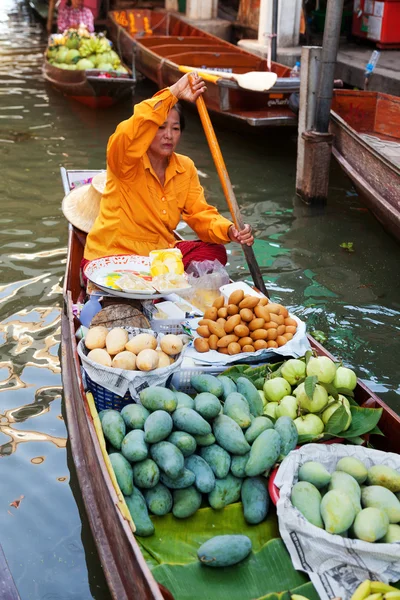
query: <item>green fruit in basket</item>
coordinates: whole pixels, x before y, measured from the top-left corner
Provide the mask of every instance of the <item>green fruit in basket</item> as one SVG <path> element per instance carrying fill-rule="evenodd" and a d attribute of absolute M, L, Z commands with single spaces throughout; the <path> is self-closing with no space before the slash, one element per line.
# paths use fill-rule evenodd
<path fill-rule="evenodd" d="M 240 493 L 242 484 L 242 479 L 236 477 L 230 473 L 224 479 L 216 479 L 214 488 L 208 495 L 208 500 L 211 507 L 216 510 L 219 510 L 230 504 L 238 501 L 240 497 Z"/>
<path fill-rule="evenodd" d="M 235 477 L 242 478 L 246 478 L 246 471 L 245 471 L 250 455 L 250 451 L 246 454 L 241 456 L 237 455 L 232 456 L 231 465 L 230 469 L 232 473 Z"/>
<path fill-rule="evenodd" d="M 291 493 L 291 501 L 294 507 L 298 509 L 303 516 L 312 524 L 320 528 L 324 527 L 321 515 L 321 495 L 319 491 L 315 486 L 308 482 L 300 481 L 293 486 Z"/>
<path fill-rule="evenodd" d="M 257 389 L 251 381 L 244 377 L 239 377 L 237 381 L 237 391 L 244 396 L 247 401 L 250 408 L 251 414 L 256 417 L 263 415 L 263 402 Z"/>
<path fill-rule="evenodd" d="M 172 416 L 174 425 L 177 430 L 184 431 L 193 435 L 206 435 L 211 433 L 211 425 L 199 414 L 194 410 L 184 407 L 175 410 Z"/>
<path fill-rule="evenodd" d="M 188 469 L 184 468 L 181 475 L 174 479 L 172 479 L 162 472 L 160 474 L 160 479 L 162 483 L 170 489 L 183 489 L 193 485 L 195 481 L 195 474 Z"/>
<path fill-rule="evenodd" d="M 383 543 L 393 543 L 400 542 L 400 526 L 395 524 L 389 524 L 388 529 L 382 540 L 379 540 Z"/>
<path fill-rule="evenodd" d="M 197 443 L 194 437 L 188 433 L 180 431 L 173 431 L 167 439 L 167 441 L 177 446 L 182 453 L 184 457 L 189 456 L 195 452 L 197 447 Z"/>
<path fill-rule="evenodd" d="M 237 564 L 249 555 L 252 549 L 252 542 L 247 536 L 241 535 L 223 535 L 216 536 L 206 541 L 199 549 L 197 553 L 200 562 L 205 565 L 212 567 L 227 567 Z"/>
<path fill-rule="evenodd" d="M 232 393 L 226 398 L 223 409 L 223 413 L 232 419 L 243 429 L 245 429 L 250 426 L 251 422 L 251 418 L 249 405 L 245 397 L 241 394 L 237 392 Z"/>
<path fill-rule="evenodd" d="M 350 457 L 344 457 L 339 460 L 335 468 L 336 471 L 343 471 L 347 473 L 353 477 L 358 483 L 360 485 L 366 481 L 368 472 L 364 464 L 358 458 Z"/>
<path fill-rule="evenodd" d="M 351 498 L 343 491 L 338 489 L 334 489 L 327 492 L 323 497 L 321 501 L 321 515 L 324 523 L 325 529 L 328 533 L 337 534 L 345 532 L 352 525 L 356 515 L 355 509 Z"/>
<path fill-rule="evenodd" d="M 277 377 L 265 381 L 263 388 L 266 400 L 269 402 L 278 402 L 285 396 L 291 394 L 291 387 L 289 383 L 282 377 Z"/>
<path fill-rule="evenodd" d="M 158 516 L 163 516 L 171 511 L 173 504 L 172 494 L 166 486 L 159 482 L 157 485 L 150 489 L 144 491 L 144 496 L 147 505 L 150 512 Z"/>
<path fill-rule="evenodd" d="M 274 428 L 278 433 L 281 439 L 281 446 L 280 453 L 282 457 L 286 456 L 290 452 L 295 449 L 298 441 L 298 434 L 297 429 L 294 423 L 293 419 L 287 416 L 283 416 L 278 418 L 274 426 Z"/>
<path fill-rule="evenodd" d="M 400 492 L 400 474 L 395 470 L 388 466 L 382 465 L 373 465 L 368 471 L 367 480 L 369 485 L 379 485 L 384 487 L 395 493 Z"/>
<path fill-rule="evenodd" d="M 327 424 L 331 416 L 342 406 L 343 406 L 347 414 L 347 420 L 344 427 L 343 426 L 342 431 L 346 431 L 350 426 L 352 421 L 352 417 L 349 400 L 344 396 L 339 394 L 338 399 L 335 403 L 334 398 L 331 396 L 328 397 L 328 402 L 330 405 L 324 411 L 321 416 L 322 419 L 325 425 Z"/>
<path fill-rule="evenodd" d="M 133 491 L 133 483 L 132 478 L 133 470 L 130 464 L 122 454 L 116 452 L 109 455 L 109 459 L 113 468 L 118 484 L 123 494 L 130 495 Z"/>
<path fill-rule="evenodd" d="M 200 508 L 202 501 L 202 494 L 192 486 L 186 488 L 173 491 L 173 506 L 172 513 L 177 518 L 187 518 L 191 516 Z"/>
<path fill-rule="evenodd" d="M 121 415 L 125 422 L 126 426 L 132 429 L 138 429 L 143 430 L 145 421 L 150 414 L 150 413 L 145 407 L 140 404 L 127 404 L 121 411 Z"/>
<path fill-rule="evenodd" d="M 121 449 L 122 440 L 125 436 L 126 432 L 126 426 L 124 420 L 119 412 L 115 410 L 108 410 L 103 416 L 101 423 L 103 431 L 105 437 L 113 446 L 119 450 Z"/>
<path fill-rule="evenodd" d="M 319 382 L 327 384 L 333 382 L 336 372 L 336 365 L 330 358 L 323 356 L 318 357 L 311 357 L 308 363 L 306 368 L 306 372 L 307 376 L 317 376 Z"/>
<path fill-rule="evenodd" d="M 215 477 L 213 472 L 211 468 L 207 462 L 200 456 L 193 454 L 185 459 L 185 467 L 191 471 L 195 474 L 195 482 L 194 484 L 197 490 L 202 493 L 210 493 L 215 486 Z"/>
<path fill-rule="evenodd" d="M 215 444 L 216 439 L 212 432 L 208 434 L 202 435 L 194 435 L 194 437 L 196 441 L 198 447 L 206 447 Z"/>
<path fill-rule="evenodd" d="M 165 441 L 161 441 L 151 446 L 150 451 L 151 456 L 158 466 L 166 475 L 172 479 L 179 477 L 181 475 L 184 468 L 184 459 L 183 455 L 175 445 Z"/>
<path fill-rule="evenodd" d="M 194 408 L 204 419 L 209 420 L 213 419 L 220 413 L 222 408 L 221 404 L 219 400 L 215 395 L 208 392 L 204 392 L 197 395 L 194 400 Z"/>
<path fill-rule="evenodd" d="M 252 444 L 257 437 L 264 431 L 268 429 L 272 429 L 274 427 L 273 423 L 269 418 L 264 416 L 260 416 L 255 418 L 245 433 L 245 438 L 249 444 Z"/>
<path fill-rule="evenodd" d="M 361 499 L 363 507 L 373 507 L 382 509 L 387 513 L 390 523 L 400 523 L 400 503 L 394 493 L 384 487 L 376 485 L 372 485 L 364 488 L 361 494 Z"/>
<path fill-rule="evenodd" d="M 146 420 L 144 425 L 145 439 L 146 443 L 157 443 L 167 438 L 170 434 L 173 428 L 173 422 L 170 414 L 162 410 L 157 410 L 150 414 Z"/>
<path fill-rule="evenodd" d="M 338 367 L 336 371 L 335 376 L 333 381 L 333 385 L 338 389 L 354 390 L 357 384 L 357 377 L 354 371 L 348 368 L 344 367 Z"/>
<path fill-rule="evenodd" d="M 319 462 L 315 461 L 308 461 L 301 466 L 298 472 L 298 477 L 299 481 L 305 481 L 314 485 L 317 489 L 321 489 L 330 483 L 331 479 L 331 474 L 327 470 L 324 465 Z"/>
<path fill-rule="evenodd" d="M 297 418 L 298 412 L 298 400 L 293 396 L 284 396 L 278 404 L 276 411 L 276 415 L 278 418 L 283 416 L 287 416 L 293 419 Z"/>
<path fill-rule="evenodd" d="M 148 489 L 153 487 L 159 482 L 160 474 L 158 466 L 154 461 L 149 458 L 147 458 L 142 461 L 138 462 L 133 465 L 133 481 L 136 486 L 143 489 Z"/>
<path fill-rule="evenodd" d="M 146 502 L 140 490 L 134 488 L 133 492 L 130 496 L 125 496 L 125 500 L 136 527 L 135 535 L 142 536 L 151 536 L 154 532 L 154 525 L 149 517 Z"/>
<path fill-rule="evenodd" d="M 310 413 L 302 416 L 294 420 L 294 423 L 297 429 L 299 435 L 310 435 L 317 436 L 321 434 L 324 430 L 324 424 L 322 420 L 316 415 Z"/>
<path fill-rule="evenodd" d="M 121 445 L 121 452 L 125 458 L 131 462 L 139 462 L 143 460 L 148 457 L 148 446 L 145 440 L 145 433 L 141 429 L 137 429 L 129 432 L 124 438 Z"/>
<path fill-rule="evenodd" d="M 177 408 L 177 400 L 175 394 L 170 390 L 168 388 L 155 386 L 150 386 L 140 392 L 140 400 L 143 406 L 151 412 L 157 410 L 164 410 L 171 413 Z"/>
<path fill-rule="evenodd" d="M 331 479 L 328 490 L 338 490 L 342 491 L 348 495 L 351 499 L 356 515 L 361 509 L 360 499 L 361 497 L 361 492 L 360 487 L 356 480 L 350 475 L 342 471 L 336 471 L 332 473 Z"/>
<path fill-rule="evenodd" d="M 268 429 L 260 434 L 253 443 L 251 447 L 249 460 L 246 466 L 246 476 L 255 476 L 260 475 L 272 467 L 278 459 L 281 452 L 281 438 L 278 432 L 274 429 Z"/>
<path fill-rule="evenodd" d="M 263 413 L 264 416 L 269 417 L 273 419 L 277 419 L 277 413 L 278 403 L 276 402 L 270 402 L 265 405 Z"/>
<path fill-rule="evenodd" d="M 304 382 L 298 386 L 296 390 L 297 392 L 296 397 L 298 401 L 300 407 L 308 412 L 313 413 L 317 413 L 323 410 L 327 406 L 328 402 L 328 394 L 325 388 L 321 385 L 317 384 L 315 387 L 312 398 L 309 397 L 306 392 Z"/>
<path fill-rule="evenodd" d="M 198 392 L 208 392 L 213 394 L 219 398 L 223 395 L 224 389 L 222 384 L 220 380 L 216 377 L 212 375 L 204 374 L 194 375 L 191 378 L 191 384 L 194 389 Z"/>
<path fill-rule="evenodd" d="M 245 438 L 242 430 L 236 422 L 228 416 L 221 414 L 213 421 L 213 432 L 218 444 L 228 452 L 233 454 L 244 455 L 251 449 Z"/>
<path fill-rule="evenodd" d="M 266 485 L 265 478 L 261 477 L 249 477 L 251 478 L 246 478 L 242 485 L 241 492 L 241 497 L 243 508 L 244 517 L 247 523 L 252 524 L 257 524 L 263 521 L 267 517 L 269 506 L 269 497 Z"/>
<path fill-rule="evenodd" d="M 237 387 L 234 381 L 230 378 L 226 376 L 220 375 L 216 377 L 221 383 L 223 387 L 223 394 L 222 396 L 224 400 L 230 393 L 235 392 L 237 391 Z"/>
<path fill-rule="evenodd" d="M 281 374 L 284 379 L 292 386 L 297 385 L 299 381 L 305 377 L 306 371 L 306 367 L 305 363 L 301 360 L 297 359 L 289 359 L 282 364 L 281 370 Z"/>
<path fill-rule="evenodd" d="M 231 457 L 229 453 L 217 444 L 214 444 L 209 446 L 200 448 L 200 455 L 210 466 L 213 471 L 216 478 L 220 479 L 225 478 L 228 474 L 230 469 L 231 463 Z"/>
<path fill-rule="evenodd" d="M 176 408 L 180 408 L 184 407 L 194 409 L 194 400 L 192 397 L 185 393 L 177 391 L 174 392 L 177 400 L 177 404 Z"/>
<path fill-rule="evenodd" d="M 389 519 L 386 513 L 380 509 L 371 507 L 361 510 L 357 515 L 353 525 L 353 529 L 355 537 L 366 542 L 374 542 L 381 539 L 387 533 L 389 525 Z"/>
<path fill-rule="evenodd" d="M 263 404 L 263 409 L 264 409 L 267 403 L 267 401 L 265 397 L 264 391 L 262 390 L 257 390 L 259 394 Z"/>

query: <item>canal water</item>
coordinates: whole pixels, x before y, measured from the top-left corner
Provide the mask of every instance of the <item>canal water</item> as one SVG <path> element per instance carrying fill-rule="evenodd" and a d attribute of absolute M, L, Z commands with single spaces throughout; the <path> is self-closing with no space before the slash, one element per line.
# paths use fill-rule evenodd
<path fill-rule="evenodd" d="M 62 190 L 59 168 L 92 169 L 104 168 L 106 142 L 118 123 L 132 113 L 131 101 L 104 112 L 91 111 L 66 100 L 44 82 L 41 70 L 45 39 L 41 26 L 35 22 L 23 0 L 1 0 L 0 7 L 0 388 L 0 540 L 22 600 L 107 600 L 109 596 L 85 515 L 68 444 L 64 415 L 59 356 L 61 289 L 66 259 L 67 225 L 61 211 Z M 308 329 L 325 339 L 325 346 L 359 374 L 393 409 L 400 411 L 399 333 L 400 297 L 399 261 L 400 246 L 380 227 L 336 164 L 332 164 L 328 205 L 317 209 L 304 206 L 295 196 L 296 133 L 288 130 L 245 135 L 217 127 L 217 134 L 245 220 L 251 224 L 256 236 L 255 251 L 271 294 L 307 322 Z M 225 203 L 200 123 L 192 111 L 179 151 L 194 158 L 209 199 L 227 216 Z M 249 277 L 240 249 L 230 247 L 229 264 L 234 279 Z M 155 92 L 152 84 L 141 82 L 136 91 L 135 102 Z M 340 246 L 351 242 L 353 252 Z"/>

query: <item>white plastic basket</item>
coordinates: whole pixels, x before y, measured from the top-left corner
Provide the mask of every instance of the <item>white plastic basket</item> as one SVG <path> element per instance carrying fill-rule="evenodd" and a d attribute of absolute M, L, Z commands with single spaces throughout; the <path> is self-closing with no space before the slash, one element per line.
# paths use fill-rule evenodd
<path fill-rule="evenodd" d="M 206 374 L 213 375 L 218 375 L 223 372 L 229 367 L 225 366 L 207 366 L 204 365 L 200 366 L 193 366 L 189 368 L 181 368 L 173 373 L 172 377 L 169 382 L 169 387 L 173 387 L 177 390 L 188 394 L 192 394 L 196 393 L 195 389 L 191 385 L 191 377 L 194 375 Z"/>

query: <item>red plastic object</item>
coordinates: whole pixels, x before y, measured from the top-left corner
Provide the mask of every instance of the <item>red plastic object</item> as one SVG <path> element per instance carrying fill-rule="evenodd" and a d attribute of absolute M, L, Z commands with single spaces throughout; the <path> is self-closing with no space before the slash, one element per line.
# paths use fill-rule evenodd
<path fill-rule="evenodd" d="M 400 48 L 400 0 L 386 0 L 382 1 L 374 0 L 354 0 L 352 27 L 352 31 L 353 35 L 376 42 L 377 48 Z"/>
<path fill-rule="evenodd" d="M 278 487 L 274 483 L 275 478 L 278 471 L 279 467 L 276 467 L 271 473 L 269 477 L 268 488 L 269 494 L 272 502 L 276 506 L 278 500 L 280 496 L 280 491 Z M 321 443 L 329 445 L 335 443 L 342 443 L 344 438 L 335 438 Z M 300 446 L 297 446 L 296 449 L 300 448 Z"/>

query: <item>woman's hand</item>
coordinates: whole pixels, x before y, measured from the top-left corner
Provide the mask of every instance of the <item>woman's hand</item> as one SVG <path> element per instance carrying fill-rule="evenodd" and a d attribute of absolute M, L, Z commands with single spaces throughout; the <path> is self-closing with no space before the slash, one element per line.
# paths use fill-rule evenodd
<path fill-rule="evenodd" d="M 251 228 L 249 224 L 245 224 L 244 228 L 240 231 L 237 230 L 234 225 L 231 225 L 228 231 L 228 235 L 231 241 L 234 242 L 239 243 L 243 245 L 252 246 L 254 242 L 254 237 L 253 237 Z"/>
<path fill-rule="evenodd" d="M 196 101 L 198 97 L 206 91 L 206 87 L 203 79 L 199 76 L 197 72 L 191 72 L 193 73 L 186 74 L 182 77 L 174 84 L 170 86 L 170 90 L 174 96 L 180 99 L 192 102 Z M 189 75 L 191 79 L 191 83 L 189 79 Z"/>

